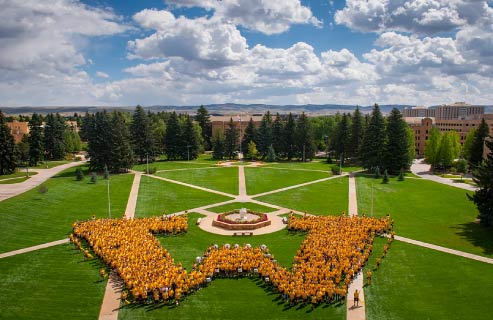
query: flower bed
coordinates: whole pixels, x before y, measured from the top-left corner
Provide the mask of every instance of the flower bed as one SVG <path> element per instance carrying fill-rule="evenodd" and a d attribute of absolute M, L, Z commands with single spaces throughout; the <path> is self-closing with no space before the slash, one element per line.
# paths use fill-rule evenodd
<path fill-rule="evenodd" d="M 213 220 L 212 225 L 218 227 L 228 230 L 253 230 L 267 226 L 271 224 L 267 214 L 255 212 L 250 210 L 246 210 L 248 214 L 257 216 L 258 218 L 249 221 L 235 220 L 230 219 L 227 217 L 240 211 L 236 210 L 234 211 L 227 212 L 218 215 L 216 219 Z"/>

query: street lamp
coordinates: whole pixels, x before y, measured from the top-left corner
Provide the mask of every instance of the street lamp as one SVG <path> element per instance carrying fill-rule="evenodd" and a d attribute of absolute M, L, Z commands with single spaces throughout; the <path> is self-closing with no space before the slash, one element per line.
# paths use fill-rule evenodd
<path fill-rule="evenodd" d="M 110 219 L 111 217 L 111 212 L 110 195 L 110 175 L 108 169 L 107 170 L 107 165 L 105 165 L 105 171 L 107 171 L 108 173 L 107 186 L 107 190 L 108 208 L 108 215 Z"/>
<path fill-rule="evenodd" d="M 239 148 L 240 153 L 239 154 L 239 161 L 241 161 L 243 157 L 242 150 L 242 129 L 241 116 L 239 113 L 238 118 L 240 126 Z"/>
<path fill-rule="evenodd" d="M 191 145 L 187 145 L 187 161 L 190 161 L 190 150 L 189 152 Z"/>

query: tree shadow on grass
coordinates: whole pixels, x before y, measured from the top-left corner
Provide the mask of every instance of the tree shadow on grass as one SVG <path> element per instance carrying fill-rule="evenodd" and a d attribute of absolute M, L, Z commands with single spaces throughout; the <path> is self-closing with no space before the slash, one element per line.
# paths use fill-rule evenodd
<path fill-rule="evenodd" d="M 493 228 L 482 227 L 479 223 L 473 222 L 461 224 L 451 227 L 452 228 L 457 230 L 456 234 L 460 236 L 465 239 L 476 247 L 482 248 L 484 254 L 489 256 L 493 255 Z"/>

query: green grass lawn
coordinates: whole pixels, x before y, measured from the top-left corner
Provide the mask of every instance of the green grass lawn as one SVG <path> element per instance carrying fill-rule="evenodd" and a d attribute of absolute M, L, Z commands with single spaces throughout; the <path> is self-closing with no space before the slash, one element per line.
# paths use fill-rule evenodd
<path fill-rule="evenodd" d="M 162 215 L 164 211 L 168 214 L 219 202 L 227 201 L 233 199 L 224 196 L 195 189 L 172 183 L 149 177 L 143 176 L 141 180 L 135 216 L 138 217 Z"/>
<path fill-rule="evenodd" d="M 493 272 L 491 265 L 484 263 L 400 242 L 395 240 L 385 259 L 382 260 L 379 270 L 373 273 L 371 286 L 365 288 L 366 309 L 367 319 L 371 320 L 438 319 L 491 319 L 490 302 L 493 298 Z M 385 240 L 375 241 L 374 253 L 381 254 Z M 369 261 L 370 269 L 375 266 L 373 254 Z"/>
<path fill-rule="evenodd" d="M 72 161 L 62 160 L 56 160 L 58 161 L 54 161 L 38 162 L 39 163 L 35 166 L 29 166 L 29 169 L 33 168 L 40 169 L 53 168 L 53 167 L 69 163 Z"/>
<path fill-rule="evenodd" d="M 207 209 L 209 211 L 219 213 L 230 211 L 238 209 L 245 208 L 258 212 L 261 212 L 266 213 L 276 211 L 276 209 L 274 208 L 263 206 L 255 203 L 249 202 L 235 202 L 233 203 L 232 203 Z"/>
<path fill-rule="evenodd" d="M 331 174 L 327 172 L 288 170 L 282 170 L 265 168 L 245 167 L 245 174 L 246 184 L 247 190 L 247 194 L 253 195 L 294 185 L 329 177 Z"/>
<path fill-rule="evenodd" d="M 203 187 L 227 193 L 237 195 L 238 193 L 238 167 L 218 167 L 216 168 L 185 170 L 166 172 L 158 172 L 156 175 L 167 178 Z"/>
<path fill-rule="evenodd" d="M 107 217 L 107 182 L 101 179 L 95 184 L 90 183 L 87 176 L 84 181 L 75 181 L 75 168 L 70 168 L 47 180 L 44 184 L 49 190 L 43 195 L 35 188 L 15 197 L 0 202 L 1 221 L 0 226 L 0 252 L 5 252 L 61 239 L 66 237 L 71 228 L 71 224 L 77 219 L 88 219 L 94 214 L 98 217 Z M 111 209 L 113 217 L 121 217 L 124 212 L 134 175 L 126 174 L 111 176 Z"/>
<path fill-rule="evenodd" d="M 6 175 L 0 175 L 0 181 L 7 179 L 15 178 L 19 178 L 26 177 L 26 171 L 24 170 L 20 171 L 18 171 L 14 173 Z M 37 172 L 29 172 L 29 176 L 32 176 L 37 174 Z"/>
<path fill-rule="evenodd" d="M 98 271 L 101 265 L 98 260 L 84 261 L 83 254 L 71 244 L 66 244 L 6 258 L 0 259 L 0 307 L 0 319 L 97 319 L 103 298 L 106 281 L 101 281 Z"/>
<path fill-rule="evenodd" d="M 284 303 L 280 295 L 264 285 L 263 280 L 246 278 L 244 279 L 223 279 L 215 280 L 207 287 L 187 297 L 179 307 L 173 306 L 129 306 L 120 310 L 119 319 L 245 319 L 345 319 L 345 306 L 322 305 L 312 310 L 310 306 L 303 307 L 299 305 L 291 307 Z M 189 213 L 189 230 L 187 234 L 177 236 L 163 237 L 159 238 L 164 248 L 168 250 L 175 260 L 175 263 L 181 262 L 189 271 L 196 256 L 202 255 L 206 248 L 213 243 L 221 245 L 226 243 L 242 245 L 249 242 L 252 246 L 266 245 L 282 266 L 290 267 L 297 250 L 303 240 L 303 235 L 291 235 L 285 230 L 270 234 L 251 237 L 237 237 L 214 235 L 201 230 L 194 223 L 201 215 L 194 213 Z"/>
<path fill-rule="evenodd" d="M 326 215 L 330 214 L 335 215 L 341 214 L 343 211 L 347 212 L 348 208 L 348 177 L 342 177 L 306 186 L 272 194 L 256 198 L 256 200 L 281 206 L 318 215 Z"/>
<path fill-rule="evenodd" d="M 482 228 L 475 221 L 478 213 L 473 203 L 466 198 L 468 191 L 422 179 L 407 179 L 401 182 L 391 178 L 390 184 L 381 184 L 381 180 L 363 177 L 356 177 L 359 213 L 371 213 L 371 187 L 374 182 L 374 215 L 380 217 L 390 213 L 395 221 L 395 230 L 398 235 L 455 249 L 481 255 L 493 256 L 493 233 L 491 229 Z"/>
<path fill-rule="evenodd" d="M 14 184 L 23 182 L 27 180 L 28 178 L 25 176 L 21 177 L 18 177 L 5 180 L 0 180 L 0 184 Z"/>
<path fill-rule="evenodd" d="M 149 163 L 149 168 L 155 168 L 159 171 L 160 170 L 172 170 L 176 169 L 195 168 L 202 168 L 212 166 L 216 164 L 211 162 L 210 164 L 199 163 L 196 161 L 191 161 L 187 162 L 181 161 L 156 161 L 158 162 Z M 138 171 L 144 172 L 147 168 L 147 164 L 142 164 L 134 165 L 132 169 Z"/>

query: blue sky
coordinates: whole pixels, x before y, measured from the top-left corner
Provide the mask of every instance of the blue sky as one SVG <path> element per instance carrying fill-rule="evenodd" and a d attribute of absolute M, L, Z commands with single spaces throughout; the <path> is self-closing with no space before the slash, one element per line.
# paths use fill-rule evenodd
<path fill-rule="evenodd" d="M 394 0 L 303 1 L 295 0 L 149 0 L 145 1 L 75 0 L 0 0 L 0 106 L 45 105 L 99 105 L 112 106 L 153 105 L 194 105 L 214 103 L 324 104 L 329 103 L 370 105 L 374 103 L 428 105 L 465 101 L 477 104 L 493 104 L 493 6 L 491 1 L 450 0 Z"/>

